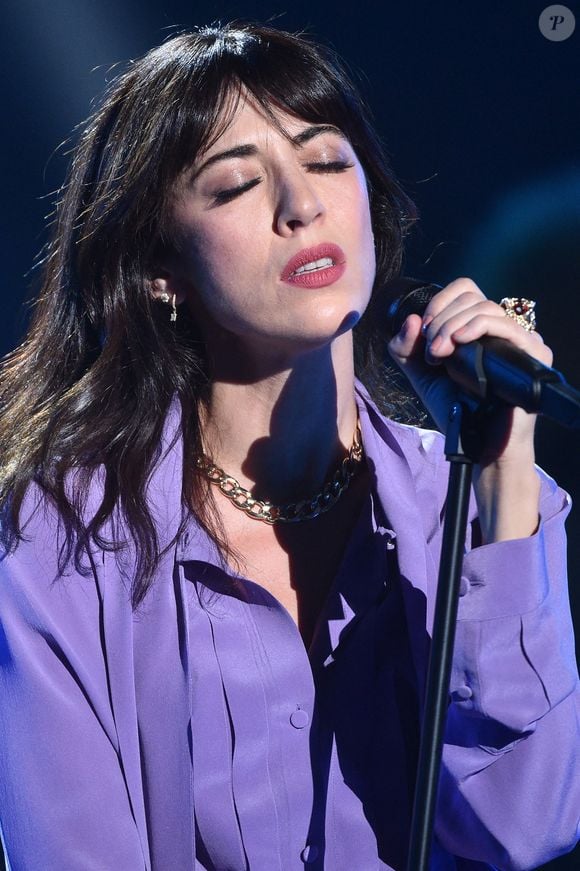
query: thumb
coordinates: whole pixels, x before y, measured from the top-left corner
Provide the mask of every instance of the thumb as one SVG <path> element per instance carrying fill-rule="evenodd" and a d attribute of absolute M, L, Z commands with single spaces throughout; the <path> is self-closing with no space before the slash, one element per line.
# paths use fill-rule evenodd
<path fill-rule="evenodd" d="M 412 359 L 419 360 L 424 354 L 424 341 L 421 330 L 422 320 L 420 316 L 416 314 L 410 314 L 404 322 L 399 332 L 391 340 L 387 346 L 389 353 L 396 363 L 402 368 L 408 365 Z"/>
<path fill-rule="evenodd" d="M 388 350 L 393 359 L 399 366 L 440 430 L 445 433 L 448 420 L 448 414 L 450 406 L 457 396 L 457 388 L 448 377 L 443 377 L 445 372 L 440 363 L 429 364 L 425 358 L 425 341 L 422 331 L 422 319 L 418 314 L 412 314 L 407 317 L 400 331 L 387 345 Z"/>

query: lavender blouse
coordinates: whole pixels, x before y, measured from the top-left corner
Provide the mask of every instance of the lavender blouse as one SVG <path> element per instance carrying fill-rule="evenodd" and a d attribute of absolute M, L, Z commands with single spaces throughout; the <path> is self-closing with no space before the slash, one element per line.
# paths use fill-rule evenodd
<path fill-rule="evenodd" d="M 212 542 L 191 517 L 185 534 L 163 559 L 155 583 L 142 606 L 132 613 L 128 591 L 134 557 L 133 544 L 117 555 L 93 548 L 83 575 L 71 568 L 53 584 L 62 534 L 54 513 L 31 486 L 23 510 L 28 540 L 0 563 L 0 825 L 11 871 L 243 871 L 295 871 L 369 871 L 404 868 L 418 744 L 418 734 L 434 602 L 447 472 L 440 435 L 386 421 L 357 381 L 363 443 L 374 483 L 371 497 L 361 510 L 308 651 L 290 615 L 264 588 L 247 578 L 224 573 Z M 566 581 L 564 520 L 570 508 L 570 498 L 541 470 L 541 524 L 533 537 L 472 548 L 467 540 L 432 865 L 433 869 L 530 869 L 573 847 L 579 836 L 580 801 L 578 683 Z M 162 545 L 171 542 L 181 518 L 182 449 L 177 402 L 167 415 L 163 448 L 148 490 Z M 103 478 L 96 475 L 86 515 L 99 504 Z M 123 518 L 115 517 L 108 532 L 124 536 Z"/>

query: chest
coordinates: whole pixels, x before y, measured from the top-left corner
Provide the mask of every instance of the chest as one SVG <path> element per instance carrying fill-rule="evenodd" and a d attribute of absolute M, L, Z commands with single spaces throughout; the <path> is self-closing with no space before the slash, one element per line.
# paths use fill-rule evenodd
<path fill-rule="evenodd" d="M 315 519 L 293 524 L 265 524 L 248 517 L 231 505 L 224 506 L 224 520 L 229 521 L 229 540 L 240 560 L 242 570 L 246 577 L 262 586 L 283 605 L 297 625 L 307 647 L 309 646 L 316 623 L 338 570 L 354 528 L 366 500 L 370 499 L 370 483 L 367 473 L 363 472 L 346 494 L 331 510 Z"/>
<path fill-rule="evenodd" d="M 259 584 L 283 605 L 296 624 L 307 647 L 310 643 L 318 617 L 332 584 L 346 541 L 334 541 L 331 549 L 317 537 L 302 541 L 300 546 L 289 548 L 275 538 L 260 544 L 244 542 L 243 555 L 246 577 Z"/>

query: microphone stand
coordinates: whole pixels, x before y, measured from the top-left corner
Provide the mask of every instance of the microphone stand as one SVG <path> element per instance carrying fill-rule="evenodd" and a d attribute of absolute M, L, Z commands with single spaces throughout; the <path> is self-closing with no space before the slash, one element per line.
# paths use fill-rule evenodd
<path fill-rule="evenodd" d="M 449 701 L 449 690 L 468 509 L 473 464 L 477 462 L 483 446 L 478 433 L 485 418 L 493 408 L 493 385 L 497 401 L 520 406 L 530 413 L 539 413 L 569 427 L 580 428 L 580 392 L 567 383 L 561 373 L 542 364 L 529 355 L 512 354 L 507 343 L 499 338 L 485 337 L 477 343 L 460 347 L 454 367 L 454 378 L 464 391 L 450 409 L 445 445 L 445 452 L 450 468 L 432 638 L 428 670 L 408 856 L 407 871 L 428 871 L 433 832 L 443 740 Z M 391 336 L 398 332 L 408 314 L 421 312 L 441 286 L 416 279 L 401 277 L 390 283 L 391 293 L 395 297 L 388 311 Z M 484 360 L 485 348 L 503 350 L 502 354 Z M 477 374 L 464 379 L 464 370 Z"/>
<path fill-rule="evenodd" d="M 450 411 L 445 443 L 445 453 L 450 467 L 432 640 L 429 663 L 410 839 L 407 871 L 428 871 L 432 841 L 443 740 L 446 720 L 463 556 L 473 464 L 477 462 L 481 447 L 478 431 L 491 406 L 483 404 L 474 407 L 473 401 L 466 396 L 453 404 Z"/>

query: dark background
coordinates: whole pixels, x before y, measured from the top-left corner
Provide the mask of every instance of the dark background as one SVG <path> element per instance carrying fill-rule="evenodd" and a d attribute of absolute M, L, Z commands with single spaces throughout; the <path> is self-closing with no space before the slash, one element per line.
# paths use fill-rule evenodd
<path fill-rule="evenodd" d="M 492 299 L 521 295 L 537 299 L 538 327 L 555 352 L 555 364 L 573 385 L 580 387 L 580 336 L 578 313 L 580 282 L 580 154 L 578 90 L 580 79 L 580 6 L 577 0 L 565 4 L 576 14 L 576 32 L 564 42 L 550 42 L 539 32 L 538 16 L 550 2 L 429 2 L 422 0 L 376 4 L 264 0 L 260 2 L 185 2 L 174 0 L 12 0 L 4 6 L 2 35 L 3 129 L 0 166 L 4 201 L 1 236 L 4 286 L 0 299 L 0 353 L 6 353 L 22 339 L 38 274 L 31 265 L 45 240 L 45 219 L 53 209 L 54 193 L 63 180 L 73 128 L 89 114 L 91 101 L 127 59 L 137 57 L 181 28 L 238 18 L 266 21 L 286 30 L 304 30 L 335 48 L 346 61 L 372 109 L 396 171 L 421 211 L 421 220 L 408 247 L 406 273 L 443 284 L 462 275 L 471 276 Z M 580 489 L 579 435 L 541 420 L 538 429 L 538 461 L 574 498 Z M 574 507 L 568 522 L 571 595 L 577 630 L 580 626 L 580 512 Z M 579 849 L 545 867 L 557 871 L 580 868 Z"/>

